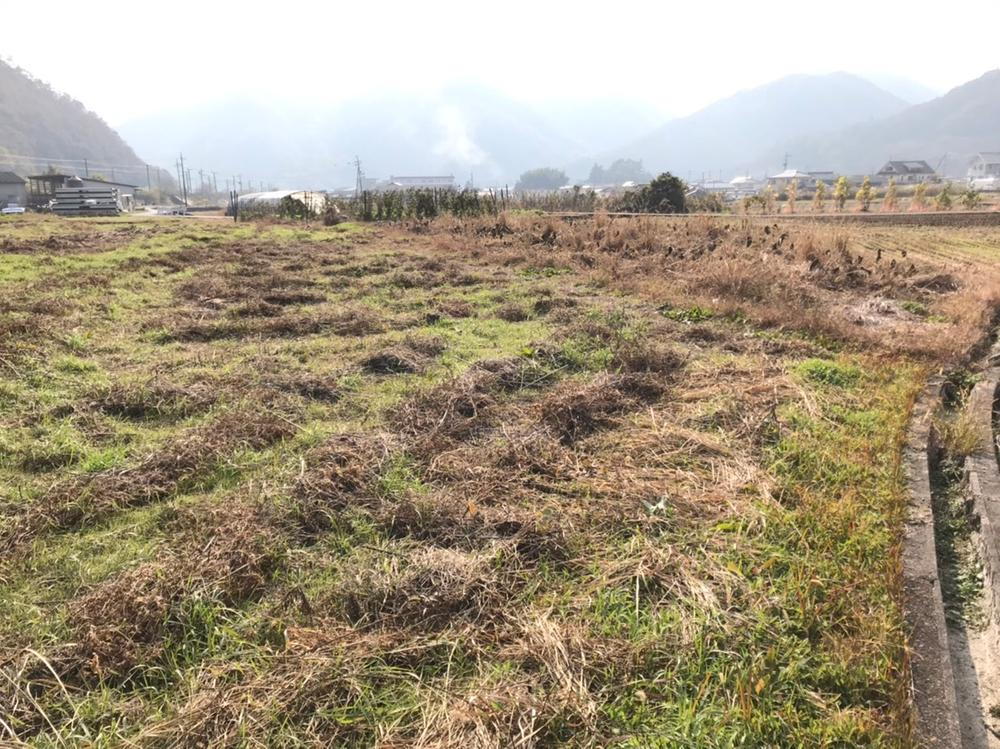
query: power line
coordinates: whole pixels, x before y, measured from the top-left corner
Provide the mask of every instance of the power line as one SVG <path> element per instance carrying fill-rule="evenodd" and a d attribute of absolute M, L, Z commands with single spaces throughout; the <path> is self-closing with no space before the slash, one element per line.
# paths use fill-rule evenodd
<path fill-rule="evenodd" d="M 0 163 L 22 161 L 38 164 L 45 164 L 54 166 L 69 165 L 78 165 L 88 175 L 91 167 L 97 170 L 119 170 L 132 172 L 140 175 L 145 170 L 156 169 L 158 186 L 160 186 L 163 171 L 170 171 L 159 166 L 143 162 L 136 164 L 126 164 L 98 161 L 94 161 L 88 158 L 72 158 L 37 156 L 0 151 Z M 273 174 L 266 178 L 255 178 L 245 175 L 232 181 L 234 188 L 245 179 L 249 185 L 255 181 L 262 190 L 279 182 L 297 181 L 302 175 L 289 172 L 278 174 Z M 322 170 L 331 170 L 348 166 L 360 167 L 359 159 L 356 157 L 350 160 L 325 162 Z M 178 175 L 177 183 L 181 190 L 191 184 L 188 174 Z M 202 168 L 198 171 L 214 174 L 210 185 L 218 192 L 217 182 L 213 170 Z M 317 165 L 313 165 L 309 172 L 315 172 Z M 147 187 L 152 180 L 147 176 Z M 204 183 L 209 184 L 207 178 Z"/>
<path fill-rule="evenodd" d="M 116 164 L 108 162 L 93 161 L 87 158 L 75 159 L 68 158 L 50 157 L 30 156 L 5 152 L 0 152 L 0 160 L 26 160 L 40 162 L 50 162 L 73 163 L 111 168 L 136 169 L 140 169 L 146 166 L 144 162 L 129 164 Z"/>

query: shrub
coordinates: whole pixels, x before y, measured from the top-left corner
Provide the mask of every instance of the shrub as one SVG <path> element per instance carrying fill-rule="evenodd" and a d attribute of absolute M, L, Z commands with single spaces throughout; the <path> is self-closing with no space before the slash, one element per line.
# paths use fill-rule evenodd
<path fill-rule="evenodd" d="M 897 186 L 894 178 L 890 178 L 888 184 L 887 189 L 883 203 L 883 211 L 888 212 L 892 212 L 896 210 L 897 206 Z"/>
<path fill-rule="evenodd" d="M 818 179 L 816 182 L 812 206 L 814 212 L 822 212 L 825 210 L 826 200 L 826 186 L 824 182 Z"/>
<path fill-rule="evenodd" d="M 788 212 L 790 213 L 794 213 L 796 204 L 798 188 L 798 181 L 794 178 L 788 185 L 786 193 Z"/>
<path fill-rule="evenodd" d="M 846 176 L 840 176 L 835 185 L 833 197 L 838 211 L 843 211 L 848 197 L 849 184 Z"/>
<path fill-rule="evenodd" d="M 970 186 L 962 195 L 961 200 L 963 207 L 969 210 L 974 210 L 980 206 L 981 202 L 981 193 Z"/>
<path fill-rule="evenodd" d="M 935 203 L 937 210 L 942 211 L 947 211 L 951 210 L 953 203 L 951 195 L 951 187 L 950 183 L 946 183 L 937 197 Z"/>
<path fill-rule="evenodd" d="M 629 212 L 650 213 L 687 213 L 685 182 L 677 177 L 667 172 L 660 175 L 647 185 L 636 191 L 631 192 L 622 197 L 616 207 L 620 210 Z"/>
<path fill-rule="evenodd" d="M 869 176 L 865 176 L 861 186 L 858 190 L 855 197 L 862 212 L 868 212 L 874 195 L 873 187 Z"/>

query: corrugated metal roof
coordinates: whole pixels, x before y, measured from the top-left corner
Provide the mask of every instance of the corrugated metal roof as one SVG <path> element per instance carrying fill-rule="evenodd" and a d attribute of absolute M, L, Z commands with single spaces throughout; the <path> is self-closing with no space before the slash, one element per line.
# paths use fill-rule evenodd
<path fill-rule="evenodd" d="M 788 169 L 776 175 L 774 175 L 769 179 L 808 179 L 812 175 L 795 169 Z"/>

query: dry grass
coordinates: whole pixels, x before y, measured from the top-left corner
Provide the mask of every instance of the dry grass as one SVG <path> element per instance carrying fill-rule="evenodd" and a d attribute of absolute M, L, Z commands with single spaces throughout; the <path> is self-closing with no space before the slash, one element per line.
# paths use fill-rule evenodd
<path fill-rule="evenodd" d="M 493 261 L 533 268 L 574 268 L 600 283 L 678 306 L 699 306 L 721 315 L 736 315 L 766 326 L 802 330 L 840 340 L 946 361 L 966 356 L 979 339 L 984 321 L 993 319 L 1000 304 L 996 269 L 969 262 L 943 269 L 936 257 L 910 252 L 905 247 L 871 249 L 861 229 L 835 228 L 747 219 L 702 217 L 689 219 L 612 219 L 598 214 L 593 220 L 562 222 L 528 216 L 504 217 L 505 232 L 496 239 L 478 223 L 464 229 L 482 245 L 472 253 Z M 898 302 L 920 302 L 942 319 L 911 319 L 899 309 Z M 881 306 L 878 314 L 865 314 L 862 306 L 875 298 L 897 302 Z M 453 231 L 445 221 L 441 230 Z"/>
<path fill-rule="evenodd" d="M 90 394 L 88 406 L 108 415 L 135 420 L 148 420 L 158 418 L 183 418 L 205 411 L 216 403 L 218 395 L 206 383 L 185 388 L 160 379 L 153 379 L 145 382 L 116 382 L 103 386 Z"/>
<path fill-rule="evenodd" d="M 70 624 L 77 646 L 69 658 L 71 672 L 86 680 L 124 679 L 135 666 L 154 666 L 163 655 L 172 628 L 185 627 L 183 606 L 201 597 L 230 607 L 261 596 L 281 561 L 284 545 L 272 522 L 257 509 L 235 501 L 222 508 L 200 507 L 179 519 L 176 541 L 158 560 L 125 571 L 81 595 L 69 605 Z"/>
<path fill-rule="evenodd" d="M 375 374 L 410 374 L 423 372 L 431 361 L 445 350 L 447 344 L 440 338 L 407 336 L 400 344 L 379 351 L 365 358 L 361 364 L 365 371 Z"/>
<path fill-rule="evenodd" d="M 80 273 L 17 280 L 1 318 L 10 327 L 18 375 L 0 365 L 0 477 L 16 490 L 0 489 L 0 705 L 0 739 L 71 745 L 536 747 L 562 745 L 893 745 L 906 732 L 905 673 L 895 564 L 902 492 L 896 462 L 907 409 L 928 365 L 969 352 L 993 319 L 993 284 L 972 285 L 973 268 L 843 230 L 726 218 L 561 221 L 513 214 L 488 222 L 442 221 L 361 232 L 272 223 L 192 229 L 190 223 L 99 252 L 63 250 Z M 17 461 L 34 453 L 68 457 L 30 473 Z"/>
<path fill-rule="evenodd" d="M 221 460 L 239 450 L 259 450 L 292 436 L 296 430 L 294 423 L 276 411 L 228 411 L 202 426 L 189 429 L 130 466 L 66 478 L 56 483 L 41 497 L 13 521 L 0 538 L 0 544 L 9 552 L 45 532 L 69 530 L 99 521 L 118 511 L 159 502 L 212 470 Z"/>

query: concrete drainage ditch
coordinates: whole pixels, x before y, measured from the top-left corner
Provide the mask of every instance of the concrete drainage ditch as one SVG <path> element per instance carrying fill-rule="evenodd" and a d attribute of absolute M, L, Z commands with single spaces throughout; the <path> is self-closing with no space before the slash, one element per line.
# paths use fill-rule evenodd
<path fill-rule="evenodd" d="M 912 418 L 904 462 L 910 489 L 903 550 L 904 603 L 908 637 L 917 745 L 967 749 L 1000 749 L 1000 482 L 995 419 L 1000 388 L 1000 346 L 994 348 L 981 375 L 971 388 L 939 379 L 931 382 L 919 399 Z"/>

